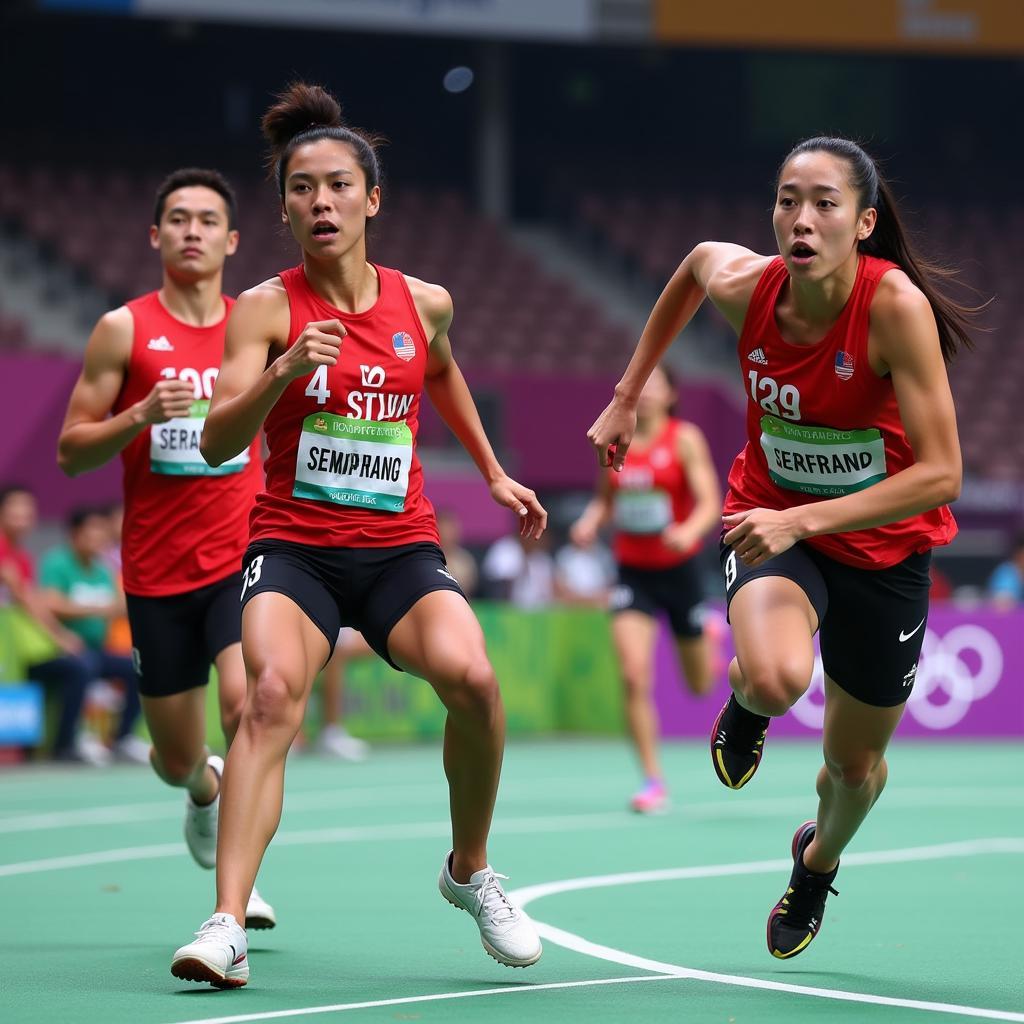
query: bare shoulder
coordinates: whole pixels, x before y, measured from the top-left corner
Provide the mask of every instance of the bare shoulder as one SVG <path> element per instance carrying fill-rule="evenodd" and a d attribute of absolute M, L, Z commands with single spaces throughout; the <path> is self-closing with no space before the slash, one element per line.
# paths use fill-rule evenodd
<path fill-rule="evenodd" d="M 242 292 L 236 301 L 235 308 L 241 307 L 246 310 L 259 311 L 268 313 L 281 306 L 288 308 L 288 298 L 286 289 L 280 277 L 275 276 L 260 283 Z"/>
<path fill-rule="evenodd" d="M 86 360 L 97 364 L 111 365 L 116 364 L 126 365 L 130 357 L 134 333 L 134 318 L 130 309 L 124 305 L 104 313 L 97 322 L 90 337 L 86 352 Z"/>
<path fill-rule="evenodd" d="M 773 257 L 764 256 L 737 244 L 718 242 L 704 242 L 697 249 L 707 247 L 703 259 L 705 288 L 712 301 L 734 303 L 740 301 L 748 302 L 759 279 Z"/>
<path fill-rule="evenodd" d="M 872 300 L 870 313 L 872 325 L 885 329 L 889 327 L 901 328 L 923 316 L 933 318 L 930 302 L 924 294 L 901 269 L 891 269 L 881 279 Z"/>
<path fill-rule="evenodd" d="M 680 421 L 676 436 L 678 451 L 686 456 L 692 457 L 704 452 L 707 448 L 706 438 L 700 428 L 694 423 L 687 421 Z"/>
<path fill-rule="evenodd" d="M 904 366 L 921 366 L 941 363 L 942 359 L 937 323 L 929 300 L 901 269 L 892 269 L 883 276 L 872 299 L 870 311 L 870 348 L 883 371 Z"/>
<path fill-rule="evenodd" d="M 453 316 L 453 301 L 449 292 L 443 286 L 423 281 L 414 277 L 404 275 L 414 302 L 424 320 L 434 326 L 435 330 L 446 328 Z"/>
<path fill-rule="evenodd" d="M 229 325 L 245 324 L 247 328 L 253 324 L 261 324 L 262 334 L 267 337 L 277 337 L 283 333 L 287 335 L 290 324 L 290 311 L 287 292 L 280 278 L 274 277 L 242 292 L 239 296 L 232 310 Z"/>

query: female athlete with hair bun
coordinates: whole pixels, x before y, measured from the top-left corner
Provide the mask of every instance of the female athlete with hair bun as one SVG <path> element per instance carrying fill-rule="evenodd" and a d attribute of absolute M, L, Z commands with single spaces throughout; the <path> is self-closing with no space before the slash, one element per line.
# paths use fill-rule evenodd
<path fill-rule="evenodd" d="M 266 489 L 257 496 L 244 566 L 242 638 L 249 693 L 226 765 L 218 847 L 216 912 L 172 959 L 173 975 L 226 988 L 246 984 L 249 973 L 241 915 L 262 858 L 280 821 L 286 753 L 301 724 L 312 681 L 329 658 L 343 624 L 358 629 L 381 658 L 430 682 L 448 711 L 444 741 L 444 764 L 449 786 L 454 849 L 443 860 L 438 883 L 444 899 L 474 916 L 486 951 L 504 965 L 528 967 L 539 959 L 542 945 L 530 920 L 509 902 L 488 860 L 486 845 L 500 773 L 505 723 L 498 683 L 486 652 L 482 630 L 443 557 L 416 450 L 419 404 L 423 389 L 479 467 L 495 500 L 520 515 L 523 535 L 541 536 L 548 516 L 533 492 L 507 477 L 495 457 L 449 343 L 453 303 L 445 289 L 366 261 L 366 223 L 381 207 L 380 173 L 373 138 L 343 125 L 337 100 L 321 88 L 297 82 L 284 91 L 262 119 L 285 220 L 302 249 L 302 263 L 242 294 L 231 314 L 221 372 L 202 439 L 203 455 L 212 466 L 236 456 L 264 425 L 269 452 Z"/>

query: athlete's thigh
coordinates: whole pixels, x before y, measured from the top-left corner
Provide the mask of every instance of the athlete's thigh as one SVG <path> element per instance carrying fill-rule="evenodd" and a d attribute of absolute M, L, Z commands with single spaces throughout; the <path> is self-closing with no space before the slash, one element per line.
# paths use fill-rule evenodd
<path fill-rule="evenodd" d="M 141 696 L 142 711 L 154 746 L 162 759 L 190 763 L 194 763 L 199 757 L 205 745 L 206 737 L 206 690 L 203 685 L 166 696 Z"/>
<path fill-rule="evenodd" d="M 214 659 L 214 664 L 217 671 L 220 703 L 222 708 L 231 707 L 244 701 L 246 690 L 246 675 L 243 657 L 241 640 L 223 648 Z"/>
<path fill-rule="evenodd" d="M 642 682 L 646 680 L 649 685 L 653 676 L 653 660 L 658 628 L 658 620 L 645 612 L 633 609 L 618 612 L 612 616 L 611 628 L 612 638 L 621 667 L 629 682 Z"/>
<path fill-rule="evenodd" d="M 444 589 L 429 592 L 415 602 L 390 631 L 387 642 L 390 659 L 403 670 L 433 683 L 444 680 L 460 678 L 470 665 L 479 664 L 487 658 L 483 631 L 471 607 L 459 592 Z"/>
<path fill-rule="evenodd" d="M 138 676 L 139 692 L 144 697 L 161 698 L 190 691 L 207 683 L 211 664 L 203 640 L 203 610 L 202 595 L 194 591 L 178 595 L 154 597 L 127 596 L 127 607 L 133 647 L 133 662 Z"/>
<path fill-rule="evenodd" d="M 290 700 L 303 703 L 308 697 L 312 683 L 330 656 L 330 644 L 321 629 L 293 599 L 279 592 L 265 591 L 255 595 L 247 601 L 242 614 L 242 649 L 246 672 L 251 686 L 268 670 L 285 682 Z"/>
<path fill-rule="evenodd" d="M 794 580 L 780 576 L 762 576 L 751 580 L 736 593 L 729 605 L 729 618 L 734 646 L 741 671 L 745 678 L 773 677 L 780 672 L 791 678 L 805 678 L 809 686 L 814 664 L 813 636 L 817 623 L 816 613 L 805 591 Z"/>
<path fill-rule="evenodd" d="M 740 669 L 747 679 L 763 675 L 773 676 L 781 671 L 791 678 L 805 678 L 809 684 L 814 662 L 813 636 L 829 607 L 829 595 L 819 568 L 799 544 L 754 569 L 745 565 L 735 552 L 722 543 L 720 553 L 726 588 L 727 612 Z"/>
<path fill-rule="evenodd" d="M 855 764 L 866 758 L 876 763 L 884 753 L 893 733 L 901 720 L 905 704 L 888 707 L 880 707 L 865 703 L 853 696 L 826 675 L 823 738 L 823 746 L 826 759 L 841 766 Z"/>

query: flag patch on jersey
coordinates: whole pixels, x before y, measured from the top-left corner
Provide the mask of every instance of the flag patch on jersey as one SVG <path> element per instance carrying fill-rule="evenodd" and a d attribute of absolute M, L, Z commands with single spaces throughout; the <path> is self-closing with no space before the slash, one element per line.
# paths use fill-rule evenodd
<path fill-rule="evenodd" d="M 767 365 L 768 361 L 763 348 L 759 347 L 751 351 L 748 356 L 748 359 L 753 362 L 760 365 Z"/>
<path fill-rule="evenodd" d="M 398 357 L 407 362 L 412 360 L 416 353 L 415 345 L 412 337 L 406 332 L 399 332 L 393 335 L 392 341 L 395 353 Z"/>
<path fill-rule="evenodd" d="M 843 380 L 847 380 L 851 378 L 854 372 L 854 361 L 851 354 L 840 349 L 836 354 L 835 365 L 834 367 L 837 377 Z"/>

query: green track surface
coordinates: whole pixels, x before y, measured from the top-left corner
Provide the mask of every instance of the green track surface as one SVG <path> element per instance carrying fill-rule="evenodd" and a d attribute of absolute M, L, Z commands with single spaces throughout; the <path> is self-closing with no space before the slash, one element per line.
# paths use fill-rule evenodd
<path fill-rule="evenodd" d="M 541 896 L 528 905 L 534 920 L 658 966 L 613 962 L 546 940 L 543 959 L 528 971 L 505 969 L 484 955 L 472 920 L 447 906 L 436 891 L 436 874 L 448 845 L 447 797 L 438 746 L 377 748 L 369 762 L 353 766 L 297 754 L 289 761 L 284 819 L 259 876 L 261 891 L 279 913 L 275 931 L 250 934 L 250 985 L 229 993 L 181 983 L 169 974 L 170 956 L 212 910 L 213 875 L 194 866 L 181 843 L 182 798 L 143 769 L 80 770 L 10 769 L 0 775 L 0 1022 L 165 1023 L 234 1019 L 413 1021 L 520 1021 L 897 1022 L 1024 1019 L 1024 791 L 1019 744 L 894 744 L 889 788 L 847 852 L 819 939 L 797 960 L 774 961 L 765 948 L 765 917 L 784 889 L 789 870 L 759 862 L 786 861 L 793 830 L 815 811 L 813 781 L 821 756 L 816 744 L 770 742 L 757 780 L 737 794 L 716 783 L 704 745 L 668 745 L 664 755 L 675 804 L 667 816 L 640 819 L 624 810 L 636 773 L 624 742 L 573 740 L 512 744 L 508 750 L 490 854 L 496 869 L 510 875 L 509 891 L 574 878 L 690 867 L 696 877 L 593 887 Z M 981 1016 L 748 987 L 763 982 L 978 1008 Z M 279 1017 L 280 1011 L 397 1000 L 383 1005 Z M 909 849 L 901 863 L 857 863 L 864 854 Z M 732 977 L 709 980 L 667 975 L 683 967 Z M 53 862 L 112 850 L 106 863 Z M 948 844 L 1005 839 L 1003 847 Z M 595 985 L 600 979 L 648 979 Z"/>

